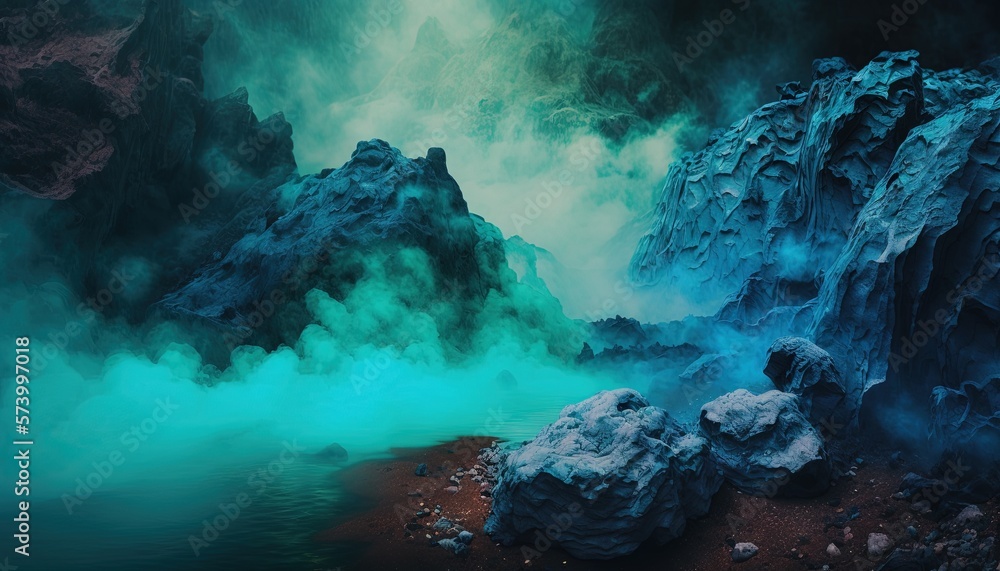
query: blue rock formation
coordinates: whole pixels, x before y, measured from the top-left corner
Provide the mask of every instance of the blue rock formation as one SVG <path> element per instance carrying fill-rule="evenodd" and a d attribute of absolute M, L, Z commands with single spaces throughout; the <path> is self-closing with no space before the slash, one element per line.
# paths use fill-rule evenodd
<path fill-rule="evenodd" d="M 809 285 L 845 242 L 852 223 L 875 182 L 883 175 L 906 131 L 916 125 L 921 108 L 920 71 L 914 52 L 879 58 L 859 73 L 837 58 L 816 62 L 814 83 L 809 91 L 796 91 L 777 102 L 764 106 L 710 142 L 709 147 L 674 164 L 668 173 L 652 231 L 641 242 L 632 261 L 633 278 L 642 282 L 690 285 L 706 297 L 727 295 L 743 286 L 753 276 L 770 283 L 789 281 Z M 811 246 L 799 256 L 790 254 L 802 243 Z M 808 254 L 809 265 L 804 264 L 803 254 Z"/>
<path fill-rule="evenodd" d="M 832 357 L 825 351 L 806 339 L 794 337 L 784 337 L 776 340 L 769 350 L 764 372 L 774 383 L 778 390 L 792 393 L 798 396 L 803 410 L 816 426 L 846 426 L 853 422 L 855 411 L 847 397 L 839 371 L 835 367 Z"/>
<path fill-rule="evenodd" d="M 565 407 L 557 421 L 543 429 L 533 440 L 503 455 L 494 471 L 499 480 L 493 490 L 493 509 L 485 529 L 495 540 L 509 545 L 531 532 L 558 529 L 548 539 L 578 558 L 606 559 L 631 553 L 648 538 L 662 543 L 680 536 L 687 519 L 704 515 L 722 480 L 710 457 L 706 441 L 697 435 L 685 434 L 675 421 L 630 388 L 602 392 L 578 404 Z"/>
<path fill-rule="evenodd" d="M 228 329 L 255 327 L 265 341 L 268 327 L 254 326 L 252 316 L 277 295 L 289 301 L 321 283 L 334 294 L 357 278 L 357 256 L 393 252 L 411 246 L 427 253 L 437 275 L 457 303 L 466 298 L 482 299 L 490 290 L 501 288 L 500 272 L 507 270 L 500 231 L 469 212 L 457 183 L 448 173 L 443 149 L 431 148 L 425 158 L 409 159 L 382 140 L 361 142 L 346 165 L 292 181 L 274 191 L 280 198 L 263 214 L 250 220 L 242 238 L 224 255 L 203 267 L 178 290 L 165 297 L 160 306 L 177 314 L 193 316 Z M 294 336 L 306 323 L 289 329 Z"/>
<path fill-rule="evenodd" d="M 1000 447 L 1000 378 L 996 377 L 980 383 L 969 382 L 963 383 L 957 390 L 940 386 L 935 388 L 932 397 L 932 412 L 934 421 L 932 425 L 932 435 L 942 442 L 968 448 L 976 452 L 978 456 L 993 456 Z"/>
<path fill-rule="evenodd" d="M 816 61 L 809 91 L 791 85 L 780 88 L 781 98 L 714 136 L 703 151 L 685 157 L 670 168 L 651 232 L 640 242 L 632 261 L 632 278 L 654 287 L 675 288 L 693 299 L 719 302 L 719 321 L 752 325 L 777 337 L 797 334 L 816 346 L 798 356 L 822 375 L 836 369 L 850 409 L 862 407 L 861 417 L 892 431 L 893 415 L 883 413 L 887 408 L 934 423 L 928 403 L 932 393 L 947 396 L 964 382 L 981 383 L 997 375 L 1000 352 L 1000 291 L 995 282 L 1000 265 L 1000 88 L 994 68 L 933 72 L 919 67 L 916 52 L 884 53 L 859 71 L 838 59 Z M 781 387 L 804 383 L 782 371 Z M 947 427 L 948 432 L 963 432 L 976 427 Z M 996 412 L 995 401 L 984 405 Z"/>
<path fill-rule="evenodd" d="M 828 489 L 831 479 L 831 467 L 822 436 L 803 413 L 797 395 L 774 390 L 757 396 L 742 388 L 707 403 L 701 410 L 700 425 L 701 432 L 710 443 L 712 455 L 730 483 L 745 493 L 760 496 L 815 496 Z"/>

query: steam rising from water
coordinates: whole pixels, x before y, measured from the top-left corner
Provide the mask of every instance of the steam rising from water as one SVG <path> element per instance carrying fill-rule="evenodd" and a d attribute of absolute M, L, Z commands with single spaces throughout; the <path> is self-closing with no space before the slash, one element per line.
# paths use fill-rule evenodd
<path fill-rule="evenodd" d="M 89 509 L 77 488 L 117 451 L 124 458 L 93 492 L 99 494 L 156 481 L 165 497 L 181 497 L 168 486 L 181 482 L 207 482 L 186 495 L 179 520 L 193 532 L 229 493 L 212 475 L 272 461 L 290 441 L 312 453 L 335 441 L 347 448 L 352 462 L 384 454 L 392 447 L 425 445 L 469 434 L 488 434 L 514 440 L 529 438 L 564 407 L 601 389 L 622 386 L 668 395 L 660 404 L 687 416 L 703 403 L 670 393 L 671 373 L 626 369 L 613 375 L 575 367 L 570 359 L 585 339 L 581 319 L 594 320 L 618 313 L 650 322 L 681 318 L 696 310 L 685 301 L 684 288 L 652 297 L 631 285 L 624 271 L 672 160 L 707 134 L 697 98 L 677 87 L 685 78 L 664 67 L 595 60 L 592 30 L 607 13 L 582 0 L 531 2 L 517 18 L 505 3 L 488 1 L 349 3 L 303 0 L 295 11 L 280 3 L 247 0 L 215 15 L 222 17 L 206 49 L 206 85 L 214 98 L 245 84 L 258 117 L 283 110 L 295 129 L 296 157 L 303 173 L 343 164 L 359 140 L 382 138 L 414 157 L 440 145 L 471 209 L 499 227 L 510 241 L 507 252 L 521 285 L 487 299 L 469 355 L 456 356 L 440 339 L 448 302 L 438 299 L 427 260 L 414 253 L 404 275 L 380 273 L 373 263 L 366 277 L 342 302 L 317 289 L 307 296 L 311 320 L 294 345 L 269 352 L 255 346 L 238 347 L 225 371 L 207 363 L 193 348 L 199 339 L 181 323 L 154 321 L 137 326 L 106 310 L 127 299 L 139 299 L 156 274 L 154 262 L 120 259 L 121 276 L 79 289 L 78 260 L 43 262 L 31 222 L 44 219 L 45 205 L 5 214 L 4 268 L 32 268 L 32 286 L 26 288 L 11 272 L 0 287 L 2 339 L 33 336 L 32 427 L 38 459 L 32 497 L 60 501 L 69 511 Z M 756 70 L 729 62 L 711 85 L 727 86 L 711 93 L 725 121 L 738 118 L 767 98 Z M 736 334 L 705 341 L 707 350 L 737 349 L 744 358 L 712 390 L 766 386 L 759 372 L 765 348 Z M 625 94 L 589 85 L 594 70 L 639 87 Z M 788 77 L 785 57 L 776 54 L 760 64 L 763 75 Z M 653 38 L 648 44 L 666 50 L 683 48 L 686 29 L 674 38 Z M 535 316 L 531 325 L 508 318 L 511 305 Z M 198 0 L 192 5 L 212 14 L 220 3 Z M 781 12 L 748 13 L 747 25 Z M 790 245 L 789 264 L 806 262 Z M 14 407 L 6 387 L 2 398 L 9 413 Z M 708 71 L 713 56 L 698 61 Z M 413 311 L 414 305 L 439 311 Z"/>

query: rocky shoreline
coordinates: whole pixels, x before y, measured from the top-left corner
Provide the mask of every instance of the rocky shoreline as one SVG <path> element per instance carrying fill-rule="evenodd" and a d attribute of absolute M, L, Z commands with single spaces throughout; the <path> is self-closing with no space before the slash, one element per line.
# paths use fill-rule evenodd
<path fill-rule="evenodd" d="M 363 462 L 345 469 L 338 477 L 350 495 L 364 500 L 367 507 L 315 536 L 320 542 L 346 542 L 360 547 L 357 560 L 345 563 L 344 569 L 446 569 L 481 570 L 564 569 L 585 571 L 670 569 L 678 571 L 872 569 L 888 571 L 915 569 L 997 569 L 995 538 L 1000 528 L 1000 501 L 995 499 L 972 507 L 905 496 L 903 480 L 930 458 L 905 455 L 891 448 L 870 443 L 859 451 L 854 473 L 835 482 L 824 494 L 810 498 L 757 497 L 742 493 L 730 484 L 723 484 L 704 517 L 689 520 L 682 538 L 659 547 L 647 542 L 630 555 L 606 561 L 575 559 L 554 542 L 563 531 L 558 526 L 528 534 L 510 546 L 500 545 L 483 532 L 492 504 L 486 484 L 493 484 L 479 467 L 488 468 L 494 438 L 467 438 L 427 448 L 396 450 L 390 459 Z M 742 563 L 733 561 L 734 547 L 742 543 L 754 544 L 757 553 Z M 453 547 L 463 533 L 473 536 L 457 556 Z M 421 464 L 426 466 L 426 475 L 416 475 Z"/>

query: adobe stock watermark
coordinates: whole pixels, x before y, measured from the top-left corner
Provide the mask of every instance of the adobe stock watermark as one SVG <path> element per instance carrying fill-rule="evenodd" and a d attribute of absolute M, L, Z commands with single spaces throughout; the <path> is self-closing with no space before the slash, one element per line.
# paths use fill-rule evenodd
<path fill-rule="evenodd" d="M 187 541 L 196 557 L 200 557 L 202 550 L 208 547 L 218 539 L 224 531 L 228 529 L 253 502 L 261 494 L 282 475 L 286 467 L 294 463 L 306 448 L 297 444 L 297 439 L 290 442 L 286 441 L 282 442 L 283 448 L 276 458 L 250 475 L 245 482 L 248 489 L 237 493 L 230 502 L 223 502 L 218 505 L 218 512 L 209 519 L 202 520 L 203 527 L 200 536 L 189 535 Z"/>
<path fill-rule="evenodd" d="M 673 59 L 678 71 L 683 72 L 685 67 L 693 64 L 695 60 L 702 56 L 711 45 L 724 34 L 728 26 L 734 24 L 737 20 L 738 12 L 733 9 L 725 8 L 719 12 L 719 16 L 715 19 L 702 21 L 703 30 L 694 35 L 686 36 L 687 43 L 683 52 L 673 51 Z M 745 12 L 750 6 L 751 0 L 730 0 L 735 5 L 739 12 Z"/>
<path fill-rule="evenodd" d="M 901 27 L 907 24 L 911 16 L 915 15 L 928 0 L 904 0 L 900 3 L 892 5 L 892 11 L 888 19 L 881 19 L 877 21 L 878 28 L 883 37 L 884 41 L 888 41 L 891 34 L 899 31 Z"/>
<path fill-rule="evenodd" d="M 443 115 L 444 124 L 432 131 L 428 131 L 423 139 L 414 142 L 410 156 L 421 156 L 429 149 L 433 147 L 444 147 L 445 142 L 450 138 L 449 132 L 458 131 L 464 122 L 478 112 L 480 102 L 484 100 L 481 95 L 468 95 L 461 101 L 452 106 Z"/>
<path fill-rule="evenodd" d="M 275 288 L 253 303 L 253 311 L 246 315 L 241 315 L 233 330 L 224 334 L 223 339 L 230 351 L 245 343 L 286 303 L 290 301 L 289 295 L 305 287 L 310 277 L 322 269 L 332 253 L 337 251 L 336 244 L 330 237 L 326 237 L 314 252 L 299 259 L 295 266 L 284 273 L 281 278 L 281 286 Z"/>
<path fill-rule="evenodd" d="M 361 395 L 364 390 L 380 379 L 385 372 L 389 370 L 394 362 L 395 356 L 386 348 L 381 348 L 374 356 L 368 357 L 356 364 L 355 370 L 350 377 L 350 381 L 357 397 Z M 394 340 L 395 343 L 404 348 L 415 342 L 418 342 L 426 337 L 427 325 L 422 324 L 409 330 L 405 334 Z"/>
<path fill-rule="evenodd" d="M 276 141 L 290 127 L 280 114 L 276 114 L 259 124 L 258 130 L 246 136 L 236 148 L 241 160 L 229 160 L 221 171 L 211 171 L 208 176 L 209 180 L 202 188 L 192 188 L 192 198 L 189 202 L 178 205 L 178 210 L 185 223 L 189 223 L 207 209 L 213 200 L 225 190 L 249 167 L 256 163 L 266 149 Z"/>
<path fill-rule="evenodd" d="M 540 557 L 557 543 L 565 532 L 569 530 L 584 513 L 583 506 L 574 502 L 563 511 L 558 513 L 549 513 L 545 521 L 550 522 L 543 530 L 536 528 L 532 544 L 525 544 L 521 546 L 520 551 L 525 562 L 529 562 Z"/>
<path fill-rule="evenodd" d="M 122 433 L 119 439 L 123 448 L 117 448 L 111 451 L 105 458 L 92 462 L 93 471 L 75 481 L 76 487 L 72 494 L 64 493 L 61 498 L 68 514 L 73 515 L 75 509 L 79 507 L 107 482 L 113 475 L 117 467 L 121 466 L 128 460 L 128 455 L 136 452 L 157 430 L 160 424 L 165 423 L 180 406 L 171 402 L 168 396 L 155 401 L 156 406 L 149 416 Z"/>
<path fill-rule="evenodd" d="M 26 18 L 8 31 L 7 41 L 14 48 L 19 49 L 30 41 L 34 39 L 44 30 L 57 21 L 61 7 L 69 4 L 71 0 L 44 0 L 33 7 Z"/>
<path fill-rule="evenodd" d="M 382 7 L 369 10 L 369 19 L 361 28 L 355 24 L 351 25 L 353 33 L 350 43 L 344 41 L 340 42 L 340 51 L 348 61 L 361 54 L 363 50 L 370 46 L 380 34 L 388 28 L 394 17 L 405 11 L 401 0 L 388 0 Z"/>

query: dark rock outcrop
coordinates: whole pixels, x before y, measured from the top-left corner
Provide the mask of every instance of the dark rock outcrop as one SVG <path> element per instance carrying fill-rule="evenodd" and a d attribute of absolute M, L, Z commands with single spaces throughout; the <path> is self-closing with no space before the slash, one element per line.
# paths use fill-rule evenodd
<path fill-rule="evenodd" d="M 578 404 L 566 407 L 556 422 L 544 428 L 534 439 L 505 454 L 493 469 L 499 480 L 493 490 L 493 511 L 486 524 L 486 531 L 496 540 L 509 545 L 523 535 L 555 525 L 561 530 L 554 541 L 569 553 L 580 558 L 605 559 L 628 554 L 649 538 L 661 543 L 678 537 L 684 530 L 686 519 L 706 514 L 711 498 L 722 482 L 709 454 L 705 439 L 687 433 L 661 409 L 652 406 L 634 390 L 622 389 L 603 392 Z"/>
<path fill-rule="evenodd" d="M 804 410 L 814 424 L 830 426 L 847 426 L 852 420 L 860 400 L 860 395 L 848 396 L 832 358 L 827 352 L 806 339 L 791 337 L 784 337 L 776 340 L 769 350 L 764 372 L 774 383 L 777 389 L 797 395 Z"/>
<path fill-rule="evenodd" d="M 917 123 L 922 106 L 920 72 L 914 52 L 878 58 L 858 73 L 840 59 L 818 61 L 811 90 L 763 107 L 721 135 L 702 152 L 684 158 L 669 170 L 653 229 L 641 242 L 632 261 L 632 277 L 643 282 L 690 285 L 705 298 L 724 297 L 753 276 L 770 283 L 785 280 L 806 284 L 814 281 L 819 271 L 833 261 L 874 183 L 885 173 L 905 133 Z M 803 251 L 797 246 L 804 241 L 813 247 Z M 768 305 L 779 305 L 777 298 Z"/>
<path fill-rule="evenodd" d="M 801 411 L 798 396 L 773 390 L 758 396 L 741 389 L 707 403 L 701 410 L 700 425 L 701 431 L 711 444 L 712 455 L 723 471 L 728 481 L 745 493 L 761 496 L 813 496 L 824 492 L 830 485 L 831 468 L 822 437 Z"/>
<path fill-rule="evenodd" d="M 685 157 L 669 170 L 653 229 L 639 244 L 632 261 L 632 279 L 656 287 L 679 288 L 696 298 L 720 303 L 717 320 L 777 336 L 798 335 L 829 355 L 804 358 L 813 372 L 839 371 L 839 382 L 821 383 L 833 390 L 828 408 L 837 408 L 837 383 L 843 386 L 848 410 L 860 406 L 859 420 L 867 429 L 881 429 L 920 447 L 919 431 L 898 430 L 897 415 L 929 424 L 931 435 L 954 431 L 951 411 L 960 416 L 963 386 L 979 386 L 998 375 L 996 355 L 1000 355 L 1000 289 L 995 285 L 1000 266 L 1000 90 L 995 66 L 939 72 L 921 69 L 915 52 L 883 53 L 859 71 L 839 59 L 817 60 L 809 91 L 785 86 L 778 101 L 764 106 L 730 128 L 716 133 L 703 151 Z M 977 397 L 983 420 L 996 415 L 997 402 Z M 961 438 L 949 438 L 948 444 L 968 448 Z M 777 385 L 804 381 L 794 374 Z M 775 360 L 772 368 L 788 368 Z"/>
<path fill-rule="evenodd" d="M 162 300 L 161 306 L 173 313 L 197 317 L 230 331 L 251 328 L 261 342 L 293 341 L 305 321 L 287 329 L 292 339 L 268 337 L 285 328 L 279 323 L 259 324 L 262 304 L 280 305 L 294 301 L 319 284 L 334 295 L 342 294 L 363 272 L 357 257 L 391 254 L 410 247 L 424 253 L 438 283 L 432 285 L 457 305 L 468 299 L 482 300 L 492 290 L 501 288 L 500 273 L 507 270 L 500 231 L 469 212 L 457 183 L 448 173 L 442 152 L 430 152 L 434 160 L 426 158 L 409 159 L 383 141 L 360 142 L 350 160 L 339 169 L 331 169 L 290 182 L 276 192 L 294 199 L 286 209 L 277 203 L 248 223 L 246 233 L 223 256 L 201 268 L 188 282 Z"/>
<path fill-rule="evenodd" d="M 12 217 L 35 220 L 36 239 L 54 261 L 51 267 L 84 298 L 125 260 L 137 260 L 145 267 L 146 287 L 131 286 L 129 296 L 121 296 L 104 311 L 105 315 L 123 314 L 138 321 L 150 305 L 217 250 L 226 250 L 242 233 L 240 210 L 263 210 L 274 197 L 269 193 L 295 172 L 290 126 L 279 113 L 260 122 L 249 106 L 245 89 L 212 102 L 203 97 L 202 47 L 214 29 L 212 19 L 186 9 L 180 0 L 153 2 L 133 1 L 116 3 L 58 2 L 0 9 L 0 192 Z"/>
<path fill-rule="evenodd" d="M 1000 377 L 995 377 L 981 383 L 969 382 L 963 383 L 957 390 L 941 386 L 935 388 L 932 394 L 932 435 L 943 443 L 954 447 L 967 449 L 979 457 L 995 456 L 997 450 L 1000 450 Z"/>

